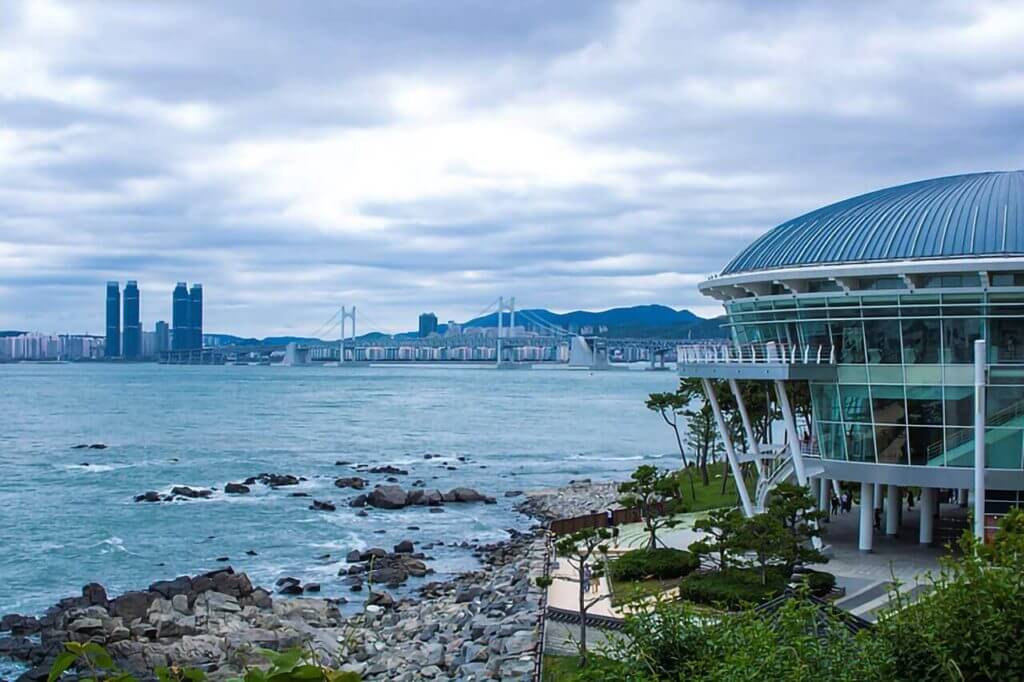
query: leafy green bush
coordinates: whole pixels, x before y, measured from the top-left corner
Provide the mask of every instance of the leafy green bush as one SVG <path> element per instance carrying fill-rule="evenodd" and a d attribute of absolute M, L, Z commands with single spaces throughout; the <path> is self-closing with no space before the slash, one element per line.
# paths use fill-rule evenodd
<path fill-rule="evenodd" d="M 755 569 L 731 569 L 727 572 L 704 572 L 691 574 L 680 582 L 679 591 L 681 599 L 695 603 L 731 609 L 760 604 L 782 594 L 787 584 L 786 572 L 780 567 L 773 567 L 768 572 L 768 585 L 762 585 L 759 571 Z"/>
<path fill-rule="evenodd" d="M 679 578 L 689 574 L 699 567 L 699 559 L 687 551 L 667 548 L 633 550 L 622 555 L 610 564 L 609 569 L 612 579 L 618 581 L 639 581 L 650 578 L 667 579 Z"/>

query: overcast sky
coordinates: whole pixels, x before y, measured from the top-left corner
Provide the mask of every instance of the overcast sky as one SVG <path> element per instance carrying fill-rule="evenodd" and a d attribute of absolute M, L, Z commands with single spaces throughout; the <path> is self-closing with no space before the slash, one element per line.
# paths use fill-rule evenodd
<path fill-rule="evenodd" d="M 418 312 L 432 310 L 443 320 L 471 318 L 499 295 L 516 295 L 519 306 L 566 311 L 656 302 L 709 315 L 721 310 L 698 294 L 695 285 L 761 232 L 806 210 L 872 189 L 933 176 L 1021 167 L 1024 119 L 1024 4 L 979 2 L 862 3 L 473 1 L 73 2 L 0 1 L 0 328 L 102 332 L 105 280 L 139 280 L 145 329 L 170 315 L 171 290 L 178 279 L 204 283 L 207 331 L 247 334 L 310 334 L 342 304 L 358 306 L 360 331 L 413 329 Z"/>

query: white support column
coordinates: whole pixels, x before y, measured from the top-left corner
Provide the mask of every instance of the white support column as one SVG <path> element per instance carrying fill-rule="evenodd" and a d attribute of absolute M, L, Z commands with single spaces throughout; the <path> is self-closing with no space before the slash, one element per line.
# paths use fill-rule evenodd
<path fill-rule="evenodd" d="M 787 434 L 796 477 L 800 486 L 807 486 L 807 481 L 796 422 L 785 388 L 784 382 L 780 380 L 774 381 L 778 401 L 779 401 Z"/>
<path fill-rule="evenodd" d="M 744 513 L 748 518 L 754 515 L 753 506 L 743 478 L 731 439 L 712 385 L 709 379 L 703 378 L 702 383 L 706 395 L 712 407 L 718 429 L 724 445 L 726 453 L 741 501 Z"/>
<path fill-rule="evenodd" d="M 728 382 L 737 404 L 748 443 L 749 450 L 757 463 L 760 471 L 761 458 L 759 445 L 755 436 L 750 418 L 744 401 L 741 392 L 735 379 L 730 378 Z"/>
<path fill-rule="evenodd" d="M 819 481 L 819 502 L 818 506 L 820 511 L 828 513 L 830 512 L 830 494 L 829 479 L 822 477 Z"/>
<path fill-rule="evenodd" d="M 931 544 L 933 540 L 934 526 L 934 517 L 936 509 L 937 492 L 935 488 L 924 487 L 921 492 L 920 505 L 919 543 L 925 545 Z"/>
<path fill-rule="evenodd" d="M 980 540 L 984 540 L 986 485 L 985 477 L 986 457 L 986 445 L 985 441 L 986 421 L 986 342 L 982 338 L 974 342 L 975 396 L 975 421 L 974 436 L 975 448 L 974 471 L 974 531 L 976 538 Z"/>
<path fill-rule="evenodd" d="M 882 485 L 876 482 L 873 486 L 873 508 L 881 510 L 883 506 Z"/>
<path fill-rule="evenodd" d="M 841 493 L 840 482 L 835 479 L 831 480 L 831 484 L 833 492 L 837 498 L 841 497 Z"/>
<path fill-rule="evenodd" d="M 885 511 L 886 529 L 886 535 L 890 536 L 894 536 L 898 535 L 899 529 L 899 513 L 901 504 L 900 491 L 899 487 L 888 483 L 886 493 Z"/>
<path fill-rule="evenodd" d="M 861 482 L 861 490 L 859 514 L 859 550 L 863 552 L 871 552 L 873 548 L 873 499 L 874 487 L 872 483 Z"/>

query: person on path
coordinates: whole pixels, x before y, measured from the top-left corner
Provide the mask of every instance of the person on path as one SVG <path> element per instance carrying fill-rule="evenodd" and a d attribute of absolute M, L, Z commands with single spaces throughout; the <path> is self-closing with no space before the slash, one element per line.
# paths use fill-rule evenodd
<path fill-rule="evenodd" d="M 833 491 L 830 497 L 830 515 L 838 515 L 840 506 L 840 501 Z"/>
<path fill-rule="evenodd" d="M 590 583 L 591 583 L 592 571 L 589 564 L 584 566 L 582 585 L 582 591 L 585 593 L 589 593 L 591 588 Z"/>

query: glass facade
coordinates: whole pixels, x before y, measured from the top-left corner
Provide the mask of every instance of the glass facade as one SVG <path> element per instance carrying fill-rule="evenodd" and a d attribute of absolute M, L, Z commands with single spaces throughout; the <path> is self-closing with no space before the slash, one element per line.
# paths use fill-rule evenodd
<path fill-rule="evenodd" d="M 974 447 L 973 343 L 980 338 L 988 340 L 989 377 L 986 436 L 987 467 L 1007 469 L 1024 469 L 1024 288 L 1011 292 L 1008 285 L 987 293 L 978 288 L 974 275 L 932 276 L 922 288 L 912 291 L 900 286 L 900 280 L 843 295 L 825 291 L 786 296 L 731 300 L 726 306 L 735 340 L 741 344 L 774 342 L 809 349 L 813 358 L 819 346 L 837 365 L 837 382 L 810 384 L 818 447 L 823 457 L 848 461 L 935 467 L 973 467 Z"/>

